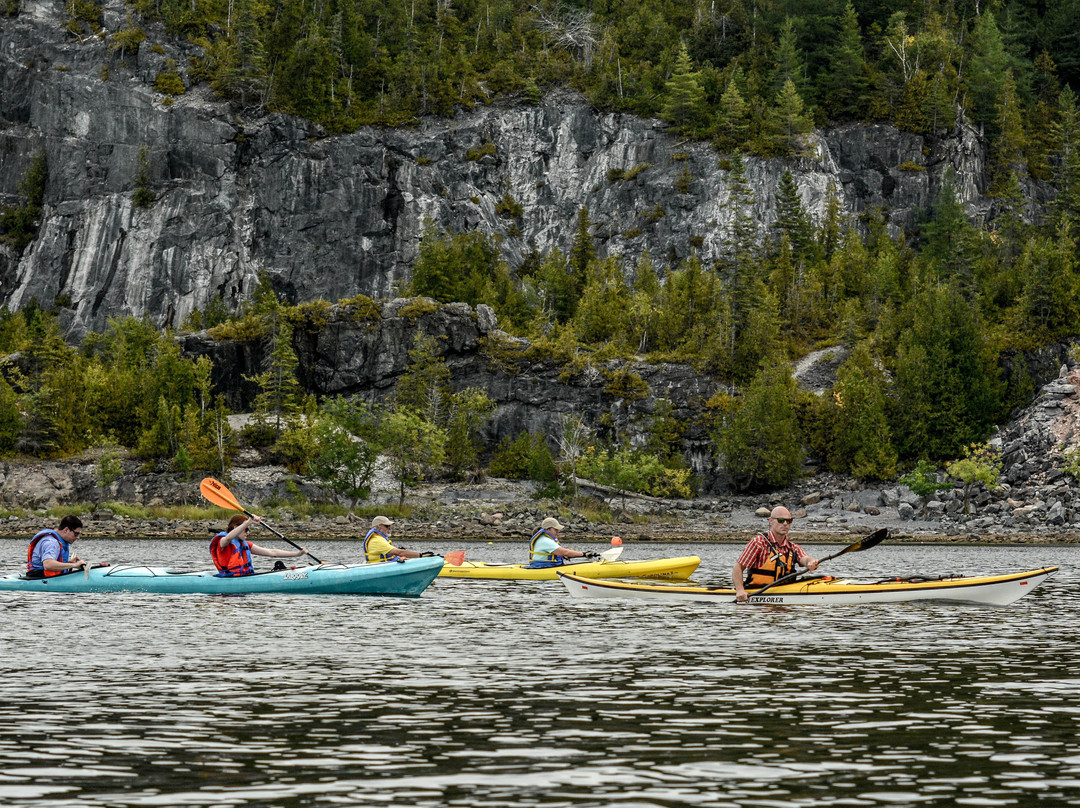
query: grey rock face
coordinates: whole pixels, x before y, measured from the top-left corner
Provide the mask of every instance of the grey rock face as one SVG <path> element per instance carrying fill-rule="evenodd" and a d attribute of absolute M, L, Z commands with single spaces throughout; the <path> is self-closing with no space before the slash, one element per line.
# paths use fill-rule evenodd
<path fill-rule="evenodd" d="M 290 117 L 239 114 L 198 87 L 168 103 L 150 87 L 168 57 L 183 69 L 193 48 L 154 29 L 136 58 L 121 63 L 100 37 L 73 43 L 64 35 L 65 5 L 59 0 L 23 0 L 20 13 L 0 29 L 0 204 L 16 203 L 19 183 L 37 150 L 45 150 L 50 171 L 39 238 L 21 255 L 0 250 L 0 302 L 16 308 L 34 298 L 50 306 L 58 297 L 71 303 L 67 318 L 73 337 L 102 327 L 109 315 L 148 315 L 159 326 L 177 326 L 218 294 L 230 306 L 248 297 L 263 271 L 290 302 L 351 297 L 358 293 L 385 298 L 407 277 L 427 221 L 454 233 L 472 231 L 501 236 L 504 256 L 514 267 L 531 251 L 570 247 L 575 216 L 583 205 L 589 210 L 600 255 L 622 254 L 628 267 L 647 250 L 663 269 L 695 253 L 707 263 L 722 254 L 731 226 L 729 174 L 708 144 L 680 142 L 658 121 L 598 112 L 573 93 L 551 94 L 541 106 L 480 107 L 405 130 L 369 129 L 330 138 L 314 125 Z M 985 147 L 970 129 L 931 144 L 886 126 L 849 126 L 812 136 L 805 156 L 789 160 L 746 160 L 763 236 L 775 219 L 775 191 L 784 169 L 791 169 L 810 215 L 820 218 L 832 188 L 849 215 L 880 206 L 892 227 L 911 229 L 918 210 L 928 208 L 947 168 L 957 172 L 960 196 L 976 220 L 992 215 L 983 191 Z M 140 152 L 146 150 L 156 202 L 147 210 L 132 205 Z M 105 0 L 105 27 L 111 32 L 124 25 L 125 11 L 119 0 Z M 518 221 L 501 217 L 496 206 L 508 194 L 525 211 Z"/>

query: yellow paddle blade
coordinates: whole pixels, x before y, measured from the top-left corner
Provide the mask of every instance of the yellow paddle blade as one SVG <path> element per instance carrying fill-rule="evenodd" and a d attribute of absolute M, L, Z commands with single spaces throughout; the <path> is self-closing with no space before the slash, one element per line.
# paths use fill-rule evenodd
<path fill-rule="evenodd" d="M 215 479 L 211 478 L 204 478 L 200 485 L 200 490 L 202 494 L 207 500 L 220 507 L 233 510 L 241 511 L 245 510 L 238 502 L 226 486 Z"/>

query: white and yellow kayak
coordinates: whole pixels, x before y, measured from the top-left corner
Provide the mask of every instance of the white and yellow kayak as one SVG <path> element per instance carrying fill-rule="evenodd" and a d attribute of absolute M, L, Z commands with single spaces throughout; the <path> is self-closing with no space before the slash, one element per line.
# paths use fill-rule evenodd
<path fill-rule="evenodd" d="M 644 577 L 671 580 L 686 580 L 699 566 L 701 559 L 696 556 L 626 561 L 618 560 L 576 561 L 553 567 L 531 568 L 522 564 L 506 564 L 464 561 L 460 566 L 447 564 L 441 570 L 439 577 L 499 580 L 556 580 L 559 574 L 568 573 L 585 578 L 629 578 Z"/>
<path fill-rule="evenodd" d="M 1015 574 L 970 577 L 949 576 L 933 579 L 918 577 L 861 582 L 830 577 L 816 577 L 770 587 L 756 597 L 751 589 L 750 604 L 865 604 L 922 601 L 949 601 L 1004 606 L 1012 603 L 1032 591 L 1047 577 L 1059 569 L 1055 566 Z M 572 596 L 580 598 L 631 598 L 677 602 L 735 603 L 735 590 L 730 588 L 635 583 L 600 580 L 574 574 L 563 569 L 557 573 Z"/>

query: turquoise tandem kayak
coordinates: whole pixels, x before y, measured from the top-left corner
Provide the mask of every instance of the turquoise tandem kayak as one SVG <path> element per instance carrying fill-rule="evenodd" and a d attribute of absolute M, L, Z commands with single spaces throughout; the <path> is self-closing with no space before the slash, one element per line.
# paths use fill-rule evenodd
<path fill-rule="evenodd" d="M 268 593 L 305 594 L 337 594 L 418 597 L 436 578 L 444 563 L 443 558 L 436 556 L 372 564 L 322 564 L 236 577 L 216 577 L 216 570 L 182 571 L 169 568 L 131 565 L 103 566 L 47 578 L 28 579 L 21 572 L 0 577 L 0 591 L 59 592 L 67 593 L 128 591 L 169 594 L 209 594 L 232 595 Z"/>

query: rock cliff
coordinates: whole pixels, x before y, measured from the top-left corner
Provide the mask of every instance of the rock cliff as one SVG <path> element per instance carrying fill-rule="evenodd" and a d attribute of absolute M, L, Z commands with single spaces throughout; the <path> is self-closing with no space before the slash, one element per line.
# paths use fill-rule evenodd
<path fill-rule="evenodd" d="M 170 58 L 184 69 L 194 46 L 167 37 L 159 27 L 144 24 L 149 37 L 135 57 L 122 60 L 101 36 L 76 41 L 65 32 L 65 4 L 59 0 L 22 0 L 19 13 L 0 26 L 0 205 L 17 203 L 20 181 L 38 150 L 44 150 L 50 168 L 38 238 L 21 254 L 0 248 L 0 302 L 15 308 L 35 298 L 48 306 L 60 300 L 72 337 L 101 328 L 109 315 L 147 315 L 159 326 L 176 326 L 218 294 L 231 306 L 248 296 L 262 271 L 289 302 L 350 297 L 358 293 L 385 298 L 406 278 L 427 221 L 453 232 L 499 234 L 507 261 L 515 267 L 529 251 L 569 247 L 576 211 L 588 208 L 601 255 L 621 254 L 631 261 L 647 250 L 663 268 L 695 252 L 706 262 L 720 255 L 730 234 L 729 177 L 708 144 L 680 142 L 658 121 L 600 112 L 569 91 L 551 94 L 539 105 L 478 107 L 408 129 L 367 128 L 334 138 L 298 118 L 244 114 L 211 98 L 203 84 L 172 100 L 151 90 L 154 79 Z M 893 227 L 910 230 L 919 212 L 931 203 L 947 168 L 956 171 L 961 197 L 974 220 L 993 216 L 993 203 L 984 195 L 985 145 L 970 128 L 933 142 L 886 126 L 848 126 L 812 135 L 805 156 L 790 160 L 746 159 L 762 230 L 775 219 L 774 196 L 782 171 L 791 168 L 809 213 L 819 218 L 832 188 L 850 216 L 880 207 Z M 147 156 L 153 205 L 142 209 L 132 202 L 142 153 Z M 127 8 L 118 0 L 105 0 L 104 27 L 110 34 L 126 24 Z"/>

